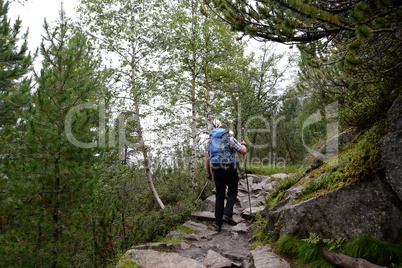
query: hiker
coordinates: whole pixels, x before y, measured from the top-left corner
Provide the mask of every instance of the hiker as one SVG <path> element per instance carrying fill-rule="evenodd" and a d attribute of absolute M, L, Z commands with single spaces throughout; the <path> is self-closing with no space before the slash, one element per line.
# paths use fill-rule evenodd
<path fill-rule="evenodd" d="M 231 225 L 235 225 L 238 223 L 233 220 L 233 207 L 237 199 L 238 187 L 238 183 L 239 179 L 236 168 L 236 161 L 234 155 L 237 151 L 242 154 L 246 154 L 247 150 L 245 141 L 239 142 L 233 137 L 229 135 L 229 128 L 224 124 L 217 128 L 213 129 L 210 133 L 210 139 L 206 146 L 205 155 L 205 166 L 207 173 L 207 178 L 210 180 L 214 180 L 216 188 L 215 221 L 213 226 L 216 231 L 220 232 L 224 221 Z M 224 204 L 226 189 L 226 185 L 228 188 L 228 196 L 226 206 Z"/>

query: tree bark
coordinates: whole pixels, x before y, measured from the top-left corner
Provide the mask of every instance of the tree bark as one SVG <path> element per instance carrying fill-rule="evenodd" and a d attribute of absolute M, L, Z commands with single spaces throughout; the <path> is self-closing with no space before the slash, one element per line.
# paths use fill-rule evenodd
<path fill-rule="evenodd" d="M 375 264 L 371 263 L 364 259 L 351 257 L 344 254 L 338 253 L 330 252 L 327 250 L 323 250 L 322 254 L 326 259 L 332 263 L 333 263 L 338 266 L 346 268 L 387 268 L 384 266 L 379 266 Z"/>
<path fill-rule="evenodd" d="M 197 130 L 197 118 L 196 104 L 197 100 L 196 95 L 196 81 L 197 77 L 196 68 L 195 63 L 196 65 L 196 53 L 193 47 L 192 56 L 192 64 L 194 64 L 193 69 L 192 77 L 191 92 L 191 114 L 192 112 L 191 119 L 191 142 L 190 165 L 190 174 L 193 187 L 196 188 L 197 184 L 196 179 L 196 163 L 197 159 L 196 154 L 197 140 L 196 142 Z M 195 33 L 196 22 L 194 20 L 195 15 L 196 11 L 196 3 L 193 1 L 191 1 L 192 9 L 192 20 L 193 18 L 192 27 L 192 33 Z"/>
<path fill-rule="evenodd" d="M 151 167 L 151 162 L 148 155 L 148 151 L 143 137 L 143 131 L 139 115 L 140 112 L 138 103 L 137 105 L 136 103 L 135 106 L 136 120 L 135 118 L 140 147 L 143 156 L 144 162 L 144 167 L 146 175 L 147 180 L 151 191 L 154 197 L 161 209 L 164 209 L 165 207 L 158 194 L 154 186 L 153 181 L 151 170 L 150 165 Z"/>
<path fill-rule="evenodd" d="M 134 41 L 132 41 L 131 45 L 132 53 L 131 58 L 132 56 L 131 67 L 131 82 L 132 86 L 131 88 L 131 92 L 135 101 L 134 103 L 135 115 L 136 115 L 135 120 L 140 148 L 142 152 L 144 163 L 144 167 L 146 175 L 147 180 L 151 191 L 154 197 L 161 209 L 166 208 L 159 196 L 154 186 L 153 181 L 151 170 L 151 163 L 150 159 L 148 155 L 148 149 L 147 149 L 143 135 L 143 130 L 140 117 L 140 104 L 141 102 L 138 96 L 140 95 L 136 86 L 136 57 L 137 53 L 136 48 Z M 131 7 L 131 19 L 134 20 L 135 18 L 135 11 L 132 5 Z M 133 27 L 136 24 L 132 23 Z"/>

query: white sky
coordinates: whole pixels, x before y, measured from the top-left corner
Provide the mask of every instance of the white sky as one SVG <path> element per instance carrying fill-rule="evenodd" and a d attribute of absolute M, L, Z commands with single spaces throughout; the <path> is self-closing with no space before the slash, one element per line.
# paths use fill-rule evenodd
<path fill-rule="evenodd" d="M 22 22 L 22 30 L 20 34 L 25 33 L 28 28 L 29 30 L 28 41 L 28 45 L 31 51 L 34 51 L 40 44 L 44 31 L 43 26 L 45 17 L 50 26 L 54 22 L 58 20 L 62 1 L 66 12 L 66 16 L 72 18 L 76 16 L 75 8 L 78 4 L 80 0 L 27 0 L 25 4 L 20 4 L 16 2 L 10 2 L 8 16 L 13 21 L 19 17 Z"/>

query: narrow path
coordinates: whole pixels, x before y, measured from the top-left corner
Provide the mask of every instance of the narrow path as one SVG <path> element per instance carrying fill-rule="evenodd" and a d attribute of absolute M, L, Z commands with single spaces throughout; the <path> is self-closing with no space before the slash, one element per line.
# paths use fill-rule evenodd
<path fill-rule="evenodd" d="M 244 218 L 250 215 L 250 207 L 247 190 L 247 182 L 243 179 L 239 184 L 239 188 L 238 201 L 235 205 L 233 218 L 238 224 L 234 226 L 229 225 L 225 223 L 222 227 L 222 231 L 218 233 L 211 228 L 214 218 L 214 212 L 215 197 L 211 196 L 205 200 L 200 210 L 192 214 L 193 220 L 187 222 L 183 225 L 195 231 L 190 234 L 184 235 L 174 231 L 168 234 L 169 237 L 181 237 L 185 239 L 176 245 L 171 245 L 162 243 L 141 245 L 134 248 L 126 253 L 124 258 L 134 260 L 140 267 L 149 268 L 187 268 L 200 267 L 217 268 L 230 267 L 253 268 L 289 268 L 293 266 L 275 254 L 268 245 L 251 249 L 252 228 L 252 224 Z M 285 174 L 278 174 L 270 176 L 249 175 L 248 181 L 249 181 L 252 214 L 264 208 L 264 203 L 266 195 L 273 189 L 273 185 L 280 179 L 284 178 Z M 164 251 L 168 250 L 169 252 L 160 252 L 160 250 Z"/>

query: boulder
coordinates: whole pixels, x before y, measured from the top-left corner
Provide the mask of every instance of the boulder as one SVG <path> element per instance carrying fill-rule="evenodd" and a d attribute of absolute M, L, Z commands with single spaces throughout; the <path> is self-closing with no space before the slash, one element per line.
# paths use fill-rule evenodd
<path fill-rule="evenodd" d="M 238 224 L 234 226 L 231 228 L 231 232 L 244 233 L 246 233 L 250 231 L 251 227 L 244 223 L 238 223 Z"/>
<path fill-rule="evenodd" d="M 214 213 L 209 211 L 195 211 L 191 213 L 191 217 L 196 218 L 198 220 L 210 221 L 214 221 L 215 219 Z"/>
<path fill-rule="evenodd" d="M 295 204 L 291 204 L 294 197 L 290 196 L 287 201 L 279 204 L 271 210 L 266 209 L 261 213 L 270 219 L 270 224 L 268 228 L 272 233 L 278 227 L 280 228 L 279 237 L 289 234 L 298 237 L 308 237 L 310 233 L 315 233 L 321 237 L 334 239 L 342 237 L 346 238 L 350 238 L 367 234 L 383 240 L 396 240 L 402 227 L 402 217 L 401 212 L 390 200 L 386 189 L 381 182 L 379 178 L 374 178 L 373 180 L 353 183 L 340 188 L 338 188 L 320 196 Z"/>
<path fill-rule="evenodd" d="M 224 268 L 239 267 L 241 266 L 237 264 L 226 258 L 222 256 L 216 252 L 212 250 L 208 250 L 207 255 L 204 260 L 203 263 L 206 267 L 211 268 Z"/>
<path fill-rule="evenodd" d="M 382 140 L 382 157 L 384 168 L 385 166 L 386 179 L 392 189 L 395 193 L 399 200 L 399 202 L 402 202 L 402 95 L 400 95 L 394 102 L 388 112 L 388 116 L 387 125 L 388 133 Z"/>
<path fill-rule="evenodd" d="M 215 211 L 215 207 L 216 199 L 215 195 L 211 195 L 213 196 L 208 197 L 203 203 L 200 209 L 202 211 L 206 211 L 213 212 Z"/>

